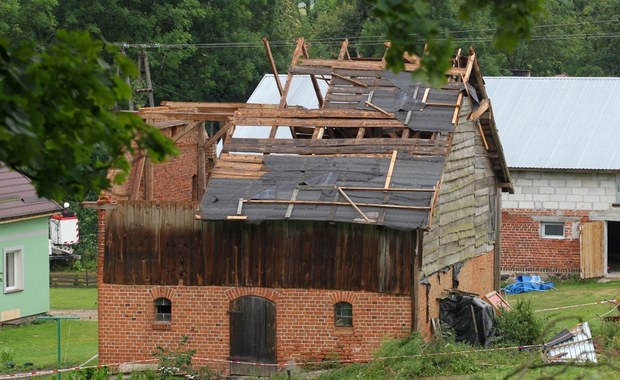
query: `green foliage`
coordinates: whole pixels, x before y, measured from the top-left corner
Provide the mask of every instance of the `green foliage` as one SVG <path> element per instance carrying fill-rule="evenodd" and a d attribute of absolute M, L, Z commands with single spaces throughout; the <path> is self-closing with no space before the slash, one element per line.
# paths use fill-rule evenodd
<path fill-rule="evenodd" d="M 108 367 L 104 366 L 99 368 L 86 368 L 78 371 L 74 371 L 70 372 L 65 375 L 69 380 L 106 380 L 110 378 L 110 375 Z"/>
<path fill-rule="evenodd" d="M 387 66 L 398 72 L 403 69 L 402 56 L 405 52 L 422 56 L 422 67 L 413 75 L 438 86 L 445 81 L 445 72 L 450 66 L 450 58 L 454 50 L 454 44 L 451 38 L 444 36 L 442 29 L 437 21 L 430 18 L 432 8 L 430 0 L 376 0 L 374 15 L 385 23 L 387 27 L 387 37 L 391 42 L 391 46 L 386 55 Z M 509 51 L 513 50 L 519 41 L 530 37 L 535 18 L 542 12 L 542 0 L 474 0 L 460 3 L 459 12 L 460 17 L 464 20 L 470 19 L 475 12 L 490 8 L 490 14 L 496 25 L 494 43 L 497 48 Z"/>
<path fill-rule="evenodd" d="M 158 369 L 160 378 L 163 379 L 168 379 L 173 378 L 180 374 L 185 373 L 191 375 L 195 375 L 195 372 L 192 366 L 192 357 L 195 355 L 196 351 L 185 347 L 189 341 L 189 336 L 182 336 L 177 348 L 173 350 L 158 345 L 153 355 L 159 359 Z"/>
<path fill-rule="evenodd" d="M 616 321 L 608 321 L 601 324 L 600 333 L 604 347 L 607 349 L 611 349 L 620 350 L 620 324 Z"/>
<path fill-rule="evenodd" d="M 499 337 L 499 343 L 506 345 L 529 345 L 539 343 L 543 337 L 543 323 L 541 319 L 535 315 L 530 302 L 519 300 L 514 308 L 510 311 L 504 310 L 495 320 L 494 326 L 496 335 Z"/>
<path fill-rule="evenodd" d="M 45 48 L 26 43 L 12 47 L 4 40 L 0 40 L 0 160 L 13 169 L 27 174 L 35 186 L 39 195 L 60 201 L 69 193 L 80 198 L 90 191 L 97 192 L 111 185 L 108 174 L 112 169 L 117 171 L 112 181 L 121 183 L 128 173 L 130 165 L 125 155 L 137 149 L 147 149 L 150 158 L 157 162 L 178 151 L 173 142 L 132 114 L 113 112 L 115 105 L 130 96 L 130 90 L 112 66 L 101 57 L 104 52 L 102 43 L 92 39 L 85 33 L 71 33 L 59 31 L 55 43 Z M 125 57 L 106 49 L 123 73 L 135 74 L 135 68 Z M 104 155 L 94 154 L 99 148 Z"/>

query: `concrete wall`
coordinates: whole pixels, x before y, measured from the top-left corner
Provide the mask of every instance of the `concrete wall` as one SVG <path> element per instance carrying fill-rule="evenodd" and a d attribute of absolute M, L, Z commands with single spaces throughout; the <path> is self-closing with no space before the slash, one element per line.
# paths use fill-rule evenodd
<path fill-rule="evenodd" d="M 620 208 L 613 206 L 618 202 L 616 194 L 616 174 L 611 173 L 554 171 L 526 171 L 512 169 L 511 173 L 515 189 L 515 194 L 502 194 L 502 253 L 501 268 L 503 273 L 548 273 L 553 274 L 580 273 L 580 246 L 579 239 L 580 225 L 591 220 L 620 220 Z M 542 222 L 564 222 L 564 239 L 542 238 L 541 227 Z"/>
<path fill-rule="evenodd" d="M 571 210 L 580 210 L 587 211 L 612 209 L 612 204 L 617 203 L 616 194 L 616 174 L 610 173 L 582 172 L 536 171 L 519 171 L 511 168 L 511 173 L 515 190 L 514 194 L 503 193 L 502 198 L 502 209 Z"/>

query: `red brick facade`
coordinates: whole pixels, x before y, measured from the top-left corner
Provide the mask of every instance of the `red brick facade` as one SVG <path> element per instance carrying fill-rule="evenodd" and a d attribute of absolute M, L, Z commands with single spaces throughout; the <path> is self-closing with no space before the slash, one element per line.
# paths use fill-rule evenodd
<path fill-rule="evenodd" d="M 155 287 L 100 284 L 99 293 L 99 362 L 111 365 L 131 361 L 153 362 L 153 353 L 157 345 L 174 349 L 185 334 L 191 339 L 188 348 L 196 349 L 195 364 L 226 371 L 229 354 L 229 305 L 231 300 L 248 295 L 263 297 L 276 304 L 276 348 L 279 367 L 291 363 L 319 363 L 325 359 L 347 361 L 368 360 L 386 336 L 403 336 L 410 332 L 411 308 L 410 297 L 363 292 L 349 292 L 322 290 L 211 287 Z M 154 322 L 154 299 L 164 296 L 172 301 L 172 322 L 166 327 Z M 353 305 L 353 327 L 335 327 L 334 322 L 334 304 L 345 300 Z"/>
<path fill-rule="evenodd" d="M 587 211 L 547 210 L 519 209 L 503 209 L 502 214 L 502 247 L 501 270 L 505 272 L 552 273 L 580 273 L 580 255 L 579 224 L 589 221 Z M 558 239 L 542 238 L 540 230 L 541 226 L 541 220 L 549 220 L 549 218 L 556 218 L 564 221 L 564 239 Z"/>

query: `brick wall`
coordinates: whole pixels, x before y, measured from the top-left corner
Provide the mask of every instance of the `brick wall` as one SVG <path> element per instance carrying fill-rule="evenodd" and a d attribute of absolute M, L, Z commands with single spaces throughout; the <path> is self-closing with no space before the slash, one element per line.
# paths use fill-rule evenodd
<path fill-rule="evenodd" d="M 431 319 L 439 317 L 439 302 L 437 299 L 449 295 L 445 290 L 453 288 L 453 265 L 426 277 L 429 283 L 426 285 L 420 285 L 419 309 L 420 315 L 420 333 L 428 338 L 432 335 L 431 324 Z M 463 291 L 474 293 L 482 296 L 494 290 L 493 282 L 494 282 L 493 266 L 494 258 L 494 252 L 487 253 L 465 261 L 457 276 L 459 284 L 457 289 Z"/>
<path fill-rule="evenodd" d="M 159 287 L 99 284 L 99 363 L 112 365 L 123 362 L 153 360 L 152 353 L 157 345 L 175 348 L 183 335 L 190 337 L 189 347 L 197 350 L 195 363 L 200 366 L 207 365 L 211 368 L 226 370 L 229 353 L 229 304 L 231 300 L 247 295 L 259 296 L 270 300 L 276 304 L 276 335 L 277 361 L 281 367 L 293 362 L 299 364 L 337 358 L 344 361 L 369 359 L 386 336 L 404 336 L 410 332 L 411 304 L 410 297 L 364 292 L 351 292 L 320 290 L 211 287 Z M 153 300 L 164 295 L 172 301 L 172 323 L 165 328 L 154 322 L 154 311 Z M 353 306 L 353 327 L 334 327 L 334 304 L 341 301 L 350 302 Z"/>
<path fill-rule="evenodd" d="M 198 126 L 179 139 L 175 143 L 179 150 L 179 155 L 171 158 L 165 162 L 153 165 L 153 199 L 170 201 L 199 200 L 202 196 L 202 191 L 197 188 L 198 144 Z M 126 181 L 121 185 L 114 185 L 108 193 L 113 201 L 128 199 L 131 192 L 131 188 L 137 171 L 135 169 L 136 160 L 134 160 L 132 168 Z M 205 152 L 205 173 L 208 178 L 215 163 L 216 157 L 216 147 L 214 143 Z M 165 128 L 162 133 L 169 138 L 182 131 L 175 129 L 180 127 Z M 145 199 L 145 175 L 143 171 L 138 199 Z"/>
<path fill-rule="evenodd" d="M 501 269 L 504 272 L 566 273 L 580 273 L 580 254 L 579 225 L 588 221 L 588 211 L 517 209 L 504 209 L 502 213 L 502 246 Z M 564 239 L 541 238 L 541 222 L 564 222 Z"/>

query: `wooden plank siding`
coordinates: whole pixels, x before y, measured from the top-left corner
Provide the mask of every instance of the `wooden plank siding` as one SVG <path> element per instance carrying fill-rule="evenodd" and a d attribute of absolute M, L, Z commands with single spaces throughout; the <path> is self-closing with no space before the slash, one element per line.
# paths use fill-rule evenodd
<path fill-rule="evenodd" d="M 494 250 L 496 238 L 499 233 L 497 223 L 500 213 L 498 199 L 498 186 L 488 154 L 484 147 L 479 130 L 472 121 L 466 119 L 470 112 L 468 101 L 461 110 L 459 123 L 453 135 L 452 144 L 443 173 L 438 201 L 433 218 L 433 225 L 424 238 L 424 249 L 422 270 L 426 275 L 453 264 Z"/>
<path fill-rule="evenodd" d="M 272 221 L 254 224 L 237 221 L 205 222 L 193 220 L 197 204 L 177 202 L 124 202 L 106 214 L 106 240 L 103 275 L 105 283 L 138 285 L 243 286 L 277 288 L 303 288 L 349 290 L 362 290 L 394 294 L 411 294 L 411 267 L 415 261 L 416 231 L 400 231 L 372 225 L 297 221 Z"/>

